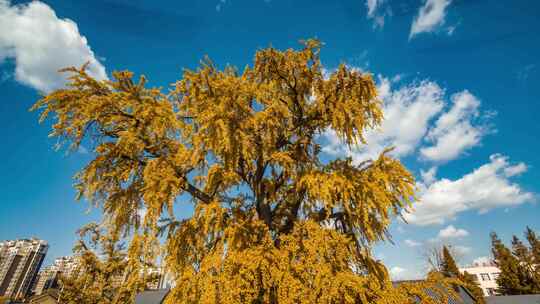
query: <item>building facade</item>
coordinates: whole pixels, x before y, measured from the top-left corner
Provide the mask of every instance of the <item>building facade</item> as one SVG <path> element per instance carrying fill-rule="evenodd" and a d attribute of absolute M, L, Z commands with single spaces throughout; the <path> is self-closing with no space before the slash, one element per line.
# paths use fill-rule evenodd
<path fill-rule="evenodd" d="M 54 288 L 58 287 L 60 276 L 67 277 L 71 276 L 75 271 L 77 267 L 77 261 L 75 257 L 70 256 L 66 256 L 57 258 L 52 265 L 46 267 L 40 271 L 37 277 L 33 290 L 34 295 L 40 295 L 44 293 L 47 289 Z"/>
<path fill-rule="evenodd" d="M 40 295 L 44 293 L 48 289 L 53 288 L 57 286 L 59 277 L 58 278 L 58 273 L 57 269 L 53 266 L 47 266 L 42 270 L 38 273 L 33 290 L 33 295 Z"/>
<path fill-rule="evenodd" d="M 0 296 L 4 296 L 13 299 L 22 299 L 30 295 L 32 285 L 34 285 L 37 274 L 42 264 L 48 249 L 48 245 L 46 241 L 35 239 L 24 239 L 18 240 L 0 242 Z"/>
<path fill-rule="evenodd" d="M 498 287 L 496 280 L 501 270 L 491 262 L 487 262 L 489 263 L 475 264 L 471 266 L 460 268 L 461 273 L 466 272 L 473 275 L 475 279 L 479 284 L 483 291 L 485 296 L 491 296 L 496 295 L 496 291 Z"/>

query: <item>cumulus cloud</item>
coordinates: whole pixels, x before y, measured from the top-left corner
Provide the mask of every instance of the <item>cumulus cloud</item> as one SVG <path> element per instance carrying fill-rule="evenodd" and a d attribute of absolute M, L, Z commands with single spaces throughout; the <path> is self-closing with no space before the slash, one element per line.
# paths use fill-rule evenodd
<path fill-rule="evenodd" d="M 423 244 L 414 240 L 409 239 L 405 239 L 407 240 L 404 240 L 405 245 L 409 247 L 418 247 L 422 245 Z"/>
<path fill-rule="evenodd" d="M 41 91 L 47 92 L 63 86 L 66 81 L 65 76 L 57 72 L 59 69 L 70 66 L 80 66 L 89 61 L 88 70 L 89 74 L 99 79 L 107 78 L 105 69 L 96 58 L 85 37 L 80 34 L 76 23 L 71 20 L 58 18 L 53 9 L 46 4 L 36 1 L 19 5 L 13 5 L 7 0 L 0 0 L 0 63 L 6 59 L 13 59 L 15 64 L 14 76 L 17 81 Z"/>
<path fill-rule="evenodd" d="M 328 144 L 323 147 L 323 151 L 332 155 L 344 155 L 352 157 L 356 163 L 369 159 L 374 159 L 386 148 L 390 146 L 395 148 L 392 152 L 393 157 L 404 157 L 420 151 L 421 158 L 434 162 L 445 162 L 457 157 L 467 150 L 479 144 L 482 137 L 488 133 L 489 129 L 484 122 L 475 122 L 485 117 L 479 112 L 480 100 L 466 90 L 452 95 L 450 99 L 445 98 L 445 90 L 436 83 L 431 81 L 425 80 L 404 85 L 397 89 L 392 89 L 401 79 L 395 76 L 392 80 L 379 76 L 378 87 L 379 98 L 383 101 L 383 111 L 385 118 L 380 128 L 376 130 L 370 130 L 365 135 L 368 144 L 350 148 L 340 142 L 333 130 L 327 130 L 324 136 L 327 140 Z M 436 169 L 432 169 L 429 174 L 435 175 Z"/>
<path fill-rule="evenodd" d="M 527 169 L 527 167 L 525 163 L 522 162 L 518 164 L 513 166 L 510 166 L 504 169 L 504 173 L 506 177 L 510 177 L 518 175 L 525 172 Z"/>
<path fill-rule="evenodd" d="M 427 140 L 434 145 L 420 149 L 421 155 L 427 159 L 434 161 L 447 161 L 456 158 L 464 151 L 479 144 L 481 139 L 490 130 L 484 125 L 473 125 L 473 121 L 479 117 L 480 100 L 466 90 L 451 96 L 452 106 L 449 111 L 440 116 L 436 122 L 435 127 L 428 132 Z"/>
<path fill-rule="evenodd" d="M 409 37 L 411 39 L 416 35 L 420 33 L 427 32 L 432 32 L 439 28 L 444 23 L 446 14 L 448 6 L 451 4 L 451 0 L 426 0 L 423 6 L 420 7 L 418 14 L 415 18 L 412 24 Z"/>
<path fill-rule="evenodd" d="M 411 154 L 420 143 L 427 131 L 430 121 L 444 106 L 443 91 L 436 83 L 427 81 L 402 87 L 398 90 L 392 92 L 390 80 L 382 77 L 378 86 L 379 97 L 383 100 L 383 111 L 385 118 L 380 129 L 368 131 L 366 135 L 367 144 L 349 149 L 340 142 L 333 130 L 328 130 L 325 135 L 330 144 L 324 147 L 323 151 L 332 154 L 345 154 L 352 157 L 355 162 L 360 162 L 368 158 L 375 159 L 386 147 L 394 146 L 393 156 L 399 157 Z"/>
<path fill-rule="evenodd" d="M 444 178 L 435 181 L 430 185 L 426 185 L 420 182 L 418 186 L 420 190 L 419 201 L 412 212 L 404 214 L 404 218 L 410 223 L 420 225 L 442 224 L 456 217 L 459 213 L 472 210 L 484 213 L 494 208 L 501 207 L 515 206 L 532 201 L 534 197 L 533 193 L 523 190 L 520 186 L 510 180 L 512 171 L 518 171 L 514 169 L 517 165 L 511 165 L 507 157 L 499 154 L 495 154 L 490 157 L 490 162 L 481 166 L 473 171 L 456 180 Z M 520 166 L 520 172 L 524 171 L 526 167 Z"/>
<path fill-rule="evenodd" d="M 461 238 L 465 237 L 469 235 L 469 232 L 464 229 L 458 229 L 453 226 L 454 225 L 450 225 L 445 228 L 440 230 L 437 237 L 442 240 L 453 239 Z"/>

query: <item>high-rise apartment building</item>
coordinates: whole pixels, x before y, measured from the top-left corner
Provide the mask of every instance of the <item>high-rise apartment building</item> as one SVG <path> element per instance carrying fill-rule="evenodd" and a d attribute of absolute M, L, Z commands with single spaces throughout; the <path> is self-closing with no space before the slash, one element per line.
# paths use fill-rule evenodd
<path fill-rule="evenodd" d="M 32 291 L 34 295 L 40 295 L 48 289 L 53 288 L 57 286 L 59 277 L 59 273 L 55 266 L 51 265 L 46 267 L 38 273 L 35 282 L 34 286 Z"/>
<path fill-rule="evenodd" d="M 44 259 L 48 249 L 48 245 L 46 241 L 35 239 L 23 239 L 17 240 L 0 242 L 0 296 L 5 296 L 12 299 L 22 299 L 29 295 L 35 279 L 41 265 Z"/>
<path fill-rule="evenodd" d="M 52 265 L 46 267 L 41 271 L 39 273 L 33 290 L 35 295 L 40 295 L 46 290 L 50 288 L 54 288 L 58 286 L 60 276 L 68 277 L 72 275 L 76 269 L 78 264 L 76 258 L 71 256 L 66 256 L 57 258 Z"/>

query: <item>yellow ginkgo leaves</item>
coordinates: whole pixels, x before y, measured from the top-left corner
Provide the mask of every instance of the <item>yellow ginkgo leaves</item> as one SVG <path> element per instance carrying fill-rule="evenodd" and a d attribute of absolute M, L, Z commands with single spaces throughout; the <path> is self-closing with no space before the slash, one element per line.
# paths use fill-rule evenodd
<path fill-rule="evenodd" d="M 94 144 L 94 158 L 76 177 L 79 194 L 102 209 L 110 230 L 125 233 L 126 240 L 142 250 L 130 250 L 129 260 L 137 259 L 146 252 L 155 252 L 158 233 L 163 233 L 165 264 L 176 279 L 176 285 L 167 299 L 167 303 L 407 303 L 416 299 L 404 287 L 396 288 L 391 285 L 385 267 L 371 257 L 370 249 L 374 242 L 385 240 L 391 220 L 409 206 L 414 196 L 414 178 L 397 160 L 384 153 L 377 159 L 356 166 L 350 159 L 328 160 L 321 155 L 319 135 L 331 128 L 346 145 L 366 144 L 364 133 L 378 126 L 384 118 L 372 76 L 342 65 L 330 73 L 324 71 L 319 58 L 321 43 L 308 39 L 301 50 L 279 50 L 272 48 L 257 51 L 254 63 L 241 71 L 233 67 L 219 68 L 206 58 L 197 70 L 187 70 L 168 92 L 146 87 L 144 77 L 136 84 L 130 72 L 115 72 L 111 80 L 97 81 L 86 74 L 85 69 L 66 69 L 71 75 L 70 86 L 43 97 L 33 108 L 42 110 L 42 119 L 51 115 L 55 120 L 52 134 L 76 148 L 85 140 Z M 175 204 L 194 203 L 195 213 L 187 217 L 175 213 Z"/>

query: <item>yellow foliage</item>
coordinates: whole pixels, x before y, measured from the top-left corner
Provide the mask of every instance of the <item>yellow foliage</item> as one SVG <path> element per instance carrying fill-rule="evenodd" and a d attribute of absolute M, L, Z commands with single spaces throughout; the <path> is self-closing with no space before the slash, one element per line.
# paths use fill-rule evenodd
<path fill-rule="evenodd" d="M 156 252 L 144 244 L 152 244 L 145 239 L 149 236 L 133 235 L 128 251 L 124 250 L 122 242 L 118 234 L 107 230 L 105 226 L 92 223 L 79 230 L 80 239 L 74 248 L 77 268 L 67 277 L 61 276 L 59 303 L 74 304 L 117 304 L 132 303 L 137 293 L 145 289 L 149 284 L 154 283 L 158 278 L 149 271 L 152 262 L 155 258 Z"/>
<path fill-rule="evenodd" d="M 166 94 L 157 88 L 146 88 L 144 76 L 135 84 L 131 72 L 114 72 L 110 81 L 96 81 L 85 72 L 86 67 L 65 69 L 71 76 L 70 86 L 43 97 L 32 109 L 42 111 L 41 120 L 53 114 L 55 121 L 51 135 L 66 141 L 75 150 L 85 140 L 93 142 L 95 158 L 76 176 L 78 194 L 103 209 L 105 218 L 114 232 L 138 236 L 128 238 L 134 248 L 129 255 L 130 260 L 146 254 L 146 248 L 154 248 L 158 231 L 165 234 L 164 254 L 167 266 L 176 279 L 176 286 L 167 299 L 168 303 L 409 303 L 425 289 L 424 284 L 396 288 L 391 285 L 385 266 L 371 257 L 372 243 L 387 239 L 389 223 L 412 203 L 414 196 L 414 178 L 398 161 L 383 153 L 379 158 L 356 165 L 349 159 L 337 159 L 329 162 L 321 157 L 318 136 L 332 128 L 346 145 L 366 144 L 364 133 L 382 123 L 383 116 L 375 85 L 370 75 L 342 65 L 328 76 L 324 74 L 319 57 L 320 42 L 308 39 L 301 50 L 269 48 L 257 51 L 253 65 L 241 71 L 231 66 L 220 70 L 206 57 L 197 70 L 187 70 Z M 196 209 L 191 217 L 179 220 L 174 213 L 174 204 L 181 203 L 179 197 L 190 197 Z M 141 219 L 141 209 L 147 210 Z"/>

